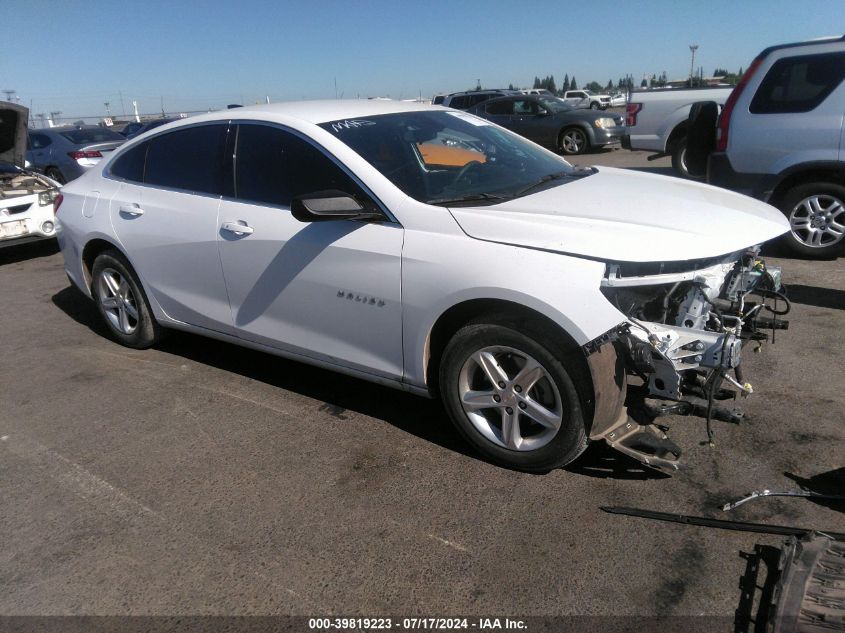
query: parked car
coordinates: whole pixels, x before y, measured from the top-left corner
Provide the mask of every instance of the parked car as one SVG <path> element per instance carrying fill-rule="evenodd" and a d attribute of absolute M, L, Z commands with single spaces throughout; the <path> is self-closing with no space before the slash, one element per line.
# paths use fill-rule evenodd
<path fill-rule="evenodd" d="M 142 126 L 143 128 L 144 123 L 136 121 L 131 121 L 123 125 L 121 129 L 115 129 L 118 133 L 127 138 L 131 135 L 135 134 Z"/>
<path fill-rule="evenodd" d="M 686 158 L 689 114 L 693 103 L 701 101 L 713 101 L 720 105 L 724 104 L 731 92 L 733 87 L 723 88 L 660 89 L 632 92 L 626 108 L 626 128 L 622 143 L 623 148 L 638 151 L 647 151 L 662 156 L 671 155 L 673 168 L 681 177 L 692 178 L 687 165 Z"/>
<path fill-rule="evenodd" d="M 611 104 L 611 99 L 610 95 L 604 94 L 597 94 L 587 90 L 572 90 L 564 92 L 563 100 L 569 105 L 575 108 L 587 108 L 595 110 L 602 109 L 607 109 Z"/>
<path fill-rule="evenodd" d="M 126 135 L 126 139 L 132 139 L 148 131 L 172 122 L 180 120 L 180 117 L 163 117 L 143 122 L 133 131 Z"/>
<path fill-rule="evenodd" d="M 444 98 L 442 102 L 442 106 L 464 110 L 468 109 L 480 103 L 489 99 L 514 94 L 521 94 L 517 91 L 506 90 L 487 90 L 460 92 L 451 94 Z"/>
<path fill-rule="evenodd" d="M 54 238 L 56 234 L 56 224 L 53 207 L 60 185 L 43 175 L 24 168 L 27 134 L 28 109 L 17 104 L 0 103 L 0 244 L 19 243 L 32 240 Z"/>
<path fill-rule="evenodd" d="M 555 96 L 550 90 L 546 89 L 524 89 L 519 91 L 520 93 L 526 95 L 531 95 L 549 97 L 553 97 Z"/>
<path fill-rule="evenodd" d="M 696 135 L 701 141 L 693 151 L 700 156 L 690 156 L 702 177 L 709 158 L 706 174 L 708 182 L 744 193 L 775 205 L 789 219 L 791 230 L 782 242 L 794 253 L 803 256 L 826 258 L 845 255 L 845 36 L 769 47 L 756 57 L 726 102 L 717 123 L 717 107 L 698 109 L 704 116 L 704 130 Z"/>
<path fill-rule="evenodd" d="M 513 131 L 545 147 L 571 155 L 581 154 L 597 148 L 619 143 L 624 129 L 622 116 L 605 113 L 573 108 L 556 97 L 523 96 L 507 97 L 488 100 L 468 111 Z"/>
<path fill-rule="evenodd" d="M 127 140 L 123 136 L 104 127 L 92 126 L 63 126 L 30 131 L 29 137 L 29 148 L 26 154 L 26 159 L 35 170 L 43 173 L 51 179 L 63 184 L 80 176 Z"/>
<path fill-rule="evenodd" d="M 625 107 L 627 103 L 628 98 L 625 94 L 617 92 L 610 95 L 610 107 Z"/>
<path fill-rule="evenodd" d="M 741 299 L 761 288 L 776 294 L 781 274 L 758 259 L 755 246 L 789 229 L 782 215 L 766 204 L 697 183 L 609 168 L 580 169 L 524 138 L 468 113 L 415 103 L 334 100 L 261 106 L 201 115 L 127 143 L 109 161 L 64 188 L 57 212 L 65 270 L 75 286 L 93 299 L 110 335 L 129 348 L 154 346 L 164 327 L 186 330 L 320 366 L 429 397 L 439 396 L 457 427 L 470 444 L 496 463 L 531 471 L 544 471 L 575 460 L 591 440 L 604 440 L 652 465 L 676 468 L 675 448 L 654 426 L 642 426 L 625 416 L 626 370 L 645 377 L 646 392 L 680 402 L 708 376 L 717 387 L 740 362 L 742 341 L 760 321 L 723 329 L 721 323 L 739 324 Z"/>

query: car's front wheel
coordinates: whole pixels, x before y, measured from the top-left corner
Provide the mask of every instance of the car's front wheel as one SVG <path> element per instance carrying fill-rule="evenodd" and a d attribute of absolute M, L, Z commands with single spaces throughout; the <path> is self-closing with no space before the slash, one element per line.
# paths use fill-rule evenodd
<path fill-rule="evenodd" d="M 560 149 L 564 154 L 571 155 L 577 155 L 586 152 L 590 146 L 586 132 L 578 127 L 571 127 L 564 130 L 560 136 Z"/>
<path fill-rule="evenodd" d="M 154 317 L 140 283 L 130 265 L 122 255 L 115 251 L 107 251 L 96 257 L 92 270 L 92 295 L 100 313 L 113 338 L 125 346 L 138 349 L 145 349 L 155 344 L 160 337 L 161 329 Z"/>
<path fill-rule="evenodd" d="M 783 197 L 778 206 L 787 217 L 790 225 L 790 232 L 784 236 L 783 243 L 796 255 L 814 258 L 833 258 L 845 253 L 845 187 L 833 183 L 817 182 L 801 185 L 792 189 Z"/>
<path fill-rule="evenodd" d="M 593 101 L 592 103 L 591 101 L 590 108 L 592 110 L 599 110 L 601 107 L 600 103 L 595 101 Z"/>
<path fill-rule="evenodd" d="M 511 323 L 494 320 L 469 324 L 456 333 L 445 349 L 440 368 L 440 392 L 445 406 L 456 427 L 469 443 L 490 460 L 506 467 L 532 472 L 545 472 L 569 463 L 579 456 L 587 446 L 586 430 L 579 395 L 569 369 L 551 350 L 560 348 L 559 344 L 537 332 L 517 331 Z"/>

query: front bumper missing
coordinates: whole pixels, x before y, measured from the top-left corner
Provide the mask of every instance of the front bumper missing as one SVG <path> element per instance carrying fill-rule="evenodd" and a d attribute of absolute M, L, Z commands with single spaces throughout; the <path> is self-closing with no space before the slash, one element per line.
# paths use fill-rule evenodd
<path fill-rule="evenodd" d="M 743 418 L 741 411 L 725 406 L 722 402 L 751 394 L 754 390 L 742 377 L 741 354 L 744 343 L 764 341 L 769 337 L 762 329 L 787 329 L 789 323 L 777 317 L 785 312 L 773 311 L 773 318 L 760 316 L 767 294 L 783 297 L 779 269 L 769 269 L 755 256 L 750 264 L 721 264 L 675 277 L 660 276 L 661 284 L 675 283 L 663 303 L 664 323 L 633 318 L 583 346 L 593 382 L 595 397 L 592 423 L 589 434 L 591 440 L 605 440 L 610 446 L 651 467 L 666 472 L 673 472 L 679 469 L 681 449 L 666 436 L 666 427 L 656 424 L 657 418 L 668 415 L 696 416 L 706 418 L 708 439 L 713 446 L 711 420 L 739 423 Z M 669 298 L 684 280 L 690 285 L 682 294 L 691 299 L 677 302 L 675 317 L 678 325 L 665 323 Z M 606 285 L 647 287 L 654 283 L 655 277 L 610 277 Z M 772 290 L 768 291 L 758 285 L 763 274 L 768 275 Z M 745 299 L 758 292 L 764 300 L 756 305 Z M 642 379 L 642 385 L 628 384 L 628 377 Z"/>

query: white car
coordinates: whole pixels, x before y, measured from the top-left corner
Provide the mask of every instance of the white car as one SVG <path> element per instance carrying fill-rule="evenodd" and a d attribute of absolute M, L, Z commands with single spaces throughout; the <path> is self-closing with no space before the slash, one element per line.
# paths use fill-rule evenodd
<path fill-rule="evenodd" d="M 788 230 L 784 216 L 766 204 L 706 185 L 609 168 L 579 169 L 525 139 L 473 115 L 436 106 L 360 100 L 274 104 L 203 115 L 165 126 L 130 141 L 102 164 L 66 186 L 56 208 L 66 271 L 75 285 L 94 300 L 114 339 L 135 349 L 154 345 L 164 327 L 186 330 L 310 363 L 429 397 L 439 396 L 463 436 L 490 460 L 521 470 L 544 471 L 575 460 L 590 440 L 602 439 L 654 466 L 675 468 L 678 450 L 653 426 L 640 426 L 625 415 L 626 373 L 640 375 L 652 396 L 691 406 L 705 379 L 711 392 L 738 383 L 727 373 L 739 366 L 742 339 L 760 335 L 745 309 L 763 320 L 762 298 L 752 305 L 749 294 L 776 295 L 780 271 L 766 268 L 753 247 Z"/>
<path fill-rule="evenodd" d="M 53 204 L 60 187 L 59 183 L 43 175 L 25 168 L 24 153 L 26 149 L 28 109 L 11 103 L 0 103 L 0 244 L 19 243 L 27 241 L 55 238 L 56 232 Z"/>
<path fill-rule="evenodd" d="M 562 98 L 569 105 L 576 108 L 587 108 L 595 110 L 601 109 L 604 110 L 611 106 L 611 99 L 610 95 L 604 94 L 597 94 L 587 90 L 573 90 L 565 92 Z"/>

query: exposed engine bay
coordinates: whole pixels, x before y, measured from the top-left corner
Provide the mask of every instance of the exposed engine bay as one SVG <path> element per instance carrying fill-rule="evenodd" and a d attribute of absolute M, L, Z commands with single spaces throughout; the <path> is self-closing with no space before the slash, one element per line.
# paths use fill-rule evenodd
<path fill-rule="evenodd" d="M 634 263 L 608 263 L 600 291 L 629 319 L 611 336 L 629 375 L 639 376 L 643 383 L 641 408 L 654 418 L 666 414 L 697 415 L 706 418 L 708 439 L 712 446 L 711 418 L 738 424 L 743 414 L 720 405 L 722 401 L 752 394 L 753 388 L 743 375 L 741 363 L 742 348 L 746 343 L 761 344 L 789 325 L 782 317 L 791 310 L 781 282 L 781 269 L 767 266 L 759 256 L 759 246 L 745 251 L 707 260 L 640 264 Z M 611 445 L 654 467 L 676 469 L 680 450 L 662 433 L 629 420 L 627 426 L 613 430 L 605 437 Z"/>
<path fill-rule="evenodd" d="M 43 175 L 35 172 L 11 167 L 7 170 L 0 168 L 0 200 L 17 197 L 58 190 L 57 183 Z M 56 195 L 50 193 L 50 200 L 44 204 L 51 204 Z"/>

